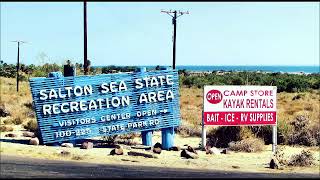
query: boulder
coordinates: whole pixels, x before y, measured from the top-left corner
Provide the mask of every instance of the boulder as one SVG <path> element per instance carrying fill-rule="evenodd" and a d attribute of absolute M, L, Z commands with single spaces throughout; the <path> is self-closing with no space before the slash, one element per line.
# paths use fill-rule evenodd
<path fill-rule="evenodd" d="M 93 143 L 89 141 L 85 141 L 87 142 L 83 142 L 81 146 L 81 149 L 92 149 L 93 147 Z"/>
<path fill-rule="evenodd" d="M 116 148 L 111 151 L 110 154 L 111 155 L 123 155 L 123 150 L 121 146 L 117 145 L 116 144 Z"/>
<path fill-rule="evenodd" d="M 155 155 L 148 152 L 142 152 L 134 151 L 130 151 L 129 150 L 128 155 L 133 156 L 140 156 L 148 158 L 157 158 L 159 157 Z"/>
<path fill-rule="evenodd" d="M 39 139 L 36 137 L 32 138 L 31 138 L 29 142 L 30 145 L 39 145 Z"/>
<path fill-rule="evenodd" d="M 155 147 L 157 148 L 153 148 L 153 152 L 159 154 L 161 153 L 162 149 L 159 147 Z"/>
<path fill-rule="evenodd" d="M 24 133 L 23 131 L 23 136 L 26 137 L 35 137 L 35 133 L 27 131 L 25 131 Z"/>
<path fill-rule="evenodd" d="M 279 167 L 279 163 L 277 159 L 276 158 L 272 158 L 269 164 L 270 164 L 270 168 L 273 169 L 278 169 Z"/>
<path fill-rule="evenodd" d="M 182 149 L 178 146 L 172 146 L 174 147 L 170 147 L 169 150 L 172 151 L 180 151 Z"/>
<path fill-rule="evenodd" d="M 151 146 L 139 145 L 135 145 L 130 147 L 134 149 L 138 149 L 151 150 L 152 149 Z"/>
<path fill-rule="evenodd" d="M 205 147 L 206 153 L 207 154 L 214 154 L 215 155 L 220 154 L 220 150 L 217 148 L 215 147 L 207 146 Z"/>
<path fill-rule="evenodd" d="M 230 151 L 227 149 L 223 149 L 221 152 L 221 154 L 230 154 Z"/>
<path fill-rule="evenodd" d="M 154 148 L 158 148 L 162 149 L 162 147 L 161 143 L 157 142 L 154 146 Z"/>
<path fill-rule="evenodd" d="M 197 159 L 200 157 L 195 153 L 191 152 L 187 150 L 182 150 L 180 156 L 183 157 L 187 158 L 187 159 L 191 158 L 189 159 Z"/>
<path fill-rule="evenodd" d="M 196 150 L 192 147 L 190 146 L 188 146 L 187 149 L 187 151 L 197 154 Z"/>
<path fill-rule="evenodd" d="M 61 147 L 73 148 L 75 146 L 71 143 L 63 143 L 62 142 Z"/>
<path fill-rule="evenodd" d="M 6 134 L 5 137 L 17 137 L 17 135 L 12 133 L 8 133 L 10 134 Z"/>

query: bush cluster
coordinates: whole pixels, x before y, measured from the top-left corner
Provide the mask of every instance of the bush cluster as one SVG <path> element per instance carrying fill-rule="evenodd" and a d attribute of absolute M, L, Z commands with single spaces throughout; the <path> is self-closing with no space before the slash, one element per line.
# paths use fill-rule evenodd
<path fill-rule="evenodd" d="M 208 85 L 212 84 L 217 85 L 258 85 L 277 86 L 277 92 L 303 92 L 309 89 L 320 89 L 320 74 L 318 73 L 303 75 L 283 73 L 263 73 L 246 71 L 242 72 L 226 72 L 225 74 L 221 75 L 214 72 L 210 74 L 205 74 L 201 76 L 194 75 L 190 75 L 186 72 L 180 71 L 180 74 L 184 74 L 180 78 L 180 84 L 187 87 L 194 87 L 203 88 L 204 85 Z"/>
<path fill-rule="evenodd" d="M 245 127 L 239 126 L 222 126 L 212 130 L 208 132 L 207 141 L 207 145 L 214 146 L 220 148 L 224 148 L 228 147 L 229 143 L 233 141 L 240 141 L 249 138 L 255 137 L 259 138 L 263 140 L 265 145 L 272 144 L 272 126 L 249 126 Z M 277 144 L 299 145 L 310 146 L 315 146 L 320 145 L 320 125 L 315 125 L 311 126 L 308 118 L 304 116 L 299 115 L 288 125 L 287 129 L 283 127 L 277 126 Z"/>
<path fill-rule="evenodd" d="M 314 165 L 314 161 L 315 159 L 312 154 L 309 150 L 301 150 L 303 151 L 299 154 L 293 155 L 290 159 L 288 163 L 289 166 L 309 166 Z"/>
<path fill-rule="evenodd" d="M 38 128 L 38 125 L 36 120 L 34 119 L 32 119 L 28 121 L 24 126 L 24 128 L 32 132 L 36 132 Z"/>
<path fill-rule="evenodd" d="M 258 138 L 248 138 L 240 141 L 236 142 L 233 141 L 229 143 L 229 149 L 233 151 L 240 152 L 258 152 L 262 151 L 264 147 L 264 141 Z"/>
<path fill-rule="evenodd" d="M 310 121 L 307 117 L 300 115 L 298 116 L 297 116 L 295 120 L 290 123 L 293 127 L 292 131 L 289 135 L 288 140 L 288 144 L 291 145 L 299 145 L 312 146 L 319 145 L 319 129 L 314 129 L 314 127 L 310 126 Z M 318 143 L 317 141 L 318 139 Z"/>

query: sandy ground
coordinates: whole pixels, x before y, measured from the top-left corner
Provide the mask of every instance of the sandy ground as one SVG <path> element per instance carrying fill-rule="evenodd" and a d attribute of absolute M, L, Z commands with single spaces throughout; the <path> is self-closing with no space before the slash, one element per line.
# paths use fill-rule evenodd
<path fill-rule="evenodd" d="M 22 157 L 30 157 L 46 159 L 61 160 L 66 160 L 107 164 L 121 164 L 143 166 L 168 167 L 216 170 L 254 172 L 285 173 L 306 173 L 319 174 L 320 162 L 320 152 L 319 147 L 314 147 L 310 148 L 306 147 L 295 147 L 285 146 L 285 150 L 284 152 L 286 157 L 299 153 L 303 149 L 308 149 L 313 153 L 316 160 L 316 165 L 311 167 L 286 167 L 282 170 L 275 170 L 268 168 L 268 163 L 270 162 L 272 155 L 272 149 L 271 145 L 266 145 L 264 152 L 256 153 L 232 152 L 230 154 L 208 155 L 203 151 L 198 151 L 199 159 L 185 159 L 180 157 L 180 151 L 163 151 L 158 155 L 158 158 L 147 158 L 127 155 L 128 149 L 124 149 L 124 155 L 116 156 L 108 155 L 113 148 L 104 148 L 82 149 L 78 147 L 72 148 L 68 148 L 56 146 L 36 146 L 19 143 L 5 142 L 6 138 L 8 140 L 13 138 L 3 137 L 8 133 L 2 132 L 1 135 L 0 150 L 1 154 L 21 156 Z M 181 147 L 187 144 L 197 148 L 202 139 L 198 137 L 183 137 L 179 135 L 175 135 L 175 145 Z M 31 138 L 21 136 L 21 131 L 17 125 L 14 131 L 9 133 L 14 133 L 19 136 L 14 140 L 27 140 Z M 161 132 L 154 132 L 153 141 L 153 145 L 157 142 L 161 142 Z M 59 154 L 62 149 L 71 151 L 71 156 L 63 157 Z M 138 137 L 133 140 L 141 144 L 141 139 Z M 146 151 L 144 150 L 130 149 L 137 151 Z M 239 168 L 235 168 L 232 166 L 239 166 Z"/>

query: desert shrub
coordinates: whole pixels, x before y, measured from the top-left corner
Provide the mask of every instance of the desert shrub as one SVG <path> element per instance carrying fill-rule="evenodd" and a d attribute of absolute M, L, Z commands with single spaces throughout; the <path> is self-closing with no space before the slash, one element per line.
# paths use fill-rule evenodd
<path fill-rule="evenodd" d="M 320 146 L 320 125 L 318 124 L 316 124 L 310 128 L 310 131 L 313 137 L 316 141 L 317 146 Z"/>
<path fill-rule="evenodd" d="M 187 125 L 183 124 L 179 126 L 180 127 L 175 128 L 175 132 L 183 136 L 190 136 L 195 137 L 193 136 L 200 137 L 201 137 L 201 133 L 202 135 L 201 129 L 196 128 L 191 126 L 192 125 Z"/>
<path fill-rule="evenodd" d="M 300 115 L 298 115 L 295 120 L 290 123 L 293 127 L 293 131 L 289 134 L 288 143 L 290 145 L 297 145 L 314 146 L 317 144 L 317 140 L 316 139 L 312 133 L 310 126 L 310 120 L 304 116 Z"/>
<path fill-rule="evenodd" d="M 39 69 L 38 69 L 34 71 L 32 75 L 35 77 L 47 77 L 47 73 Z"/>
<path fill-rule="evenodd" d="M 307 150 L 302 150 L 300 154 L 293 155 L 290 159 L 288 163 L 289 166 L 310 166 L 314 164 L 314 161 L 315 159 L 312 154 L 309 150 L 305 151 Z"/>
<path fill-rule="evenodd" d="M 102 139 L 103 142 L 109 144 L 115 144 L 116 138 L 119 136 L 117 135 L 111 135 L 109 136 L 103 136 Z"/>
<path fill-rule="evenodd" d="M 224 148 L 228 147 L 228 143 L 232 142 L 233 141 L 237 141 L 241 140 L 241 134 L 240 136 L 241 127 L 239 126 L 222 126 L 215 129 L 213 129 L 208 133 L 207 140 L 207 144 L 210 146 L 212 146 L 220 148 Z"/>
<path fill-rule="evenodd" d="M 284 147 L 282 146 L 277 146 L 275 154 L 276 159 L 277 159 L 281 166 L 282 165 L 287 165 L 288 161 L 284 155 Z"/>
<path fill-rule="evenodd" d="M 221 148 L 225 148 L 228 147 L 228 144 L 233 141 L 239 141 L 247 138 L 251 138 L 255 136 L 254 135 L 250 129 L 251 128 L 246 127 L 234 126 L 226 126 L 222 127 L 219 127 L 210 131 L 207 136 L 208 137 L 207 142 L 208 145 L 217 147 Z"/>
<path fill-rule="evenodd" d="M 256 137 L 263 139 L 263 140 L 266 145 L 271 144 L 272 144 L 272 126 L 249 126 L 249 127 L 254 135 L 255 134 Z M 286 124 L 287 123 L 282 123 L 278 122 L 277 131 L 277 143 L 280 144 L 286 144 L 287 142 L 287 134 L 288 128 Z"/>
<path fill-rule="evenodd" d="M 77 155 L 73 155 L 71 159 L 74 160 L 83 160 L 85 158 L 83 156 Z"/>
<path fill-rule="evenodd" d="M 36 132 L 38 128 L 38 125 L 36 120 L 34 119 L 32 119 L 28 121 L 27 124 L 24 125 L 24 128 L 32 132 Z"/>
<path fill-rule="evenodd" d="M 0 117 L 5 117 L 10 116 L 10 114 L 8 110 L 6 109 L 5 104 L 4 105 L 1 101 L 0 103 Z"/>
<path fill-rule="evenodd" d="M 18 125 L 19 125 L 23 123 L 23 119 L 21 117 L 17 117 L 11 120 L 13 124 Z"/>
<path fill-rule="evenodd" d="M 262 139 L 256 138 L 248 138 L 237 142 L 230 142 L 228 145 L 230 150 L 240 152 L 238 151 L 245 152 L 259 152 L 263 150 L 264 145 L 264 141 Z"/>
<path fill-rule="evenodd" d="M 25 106 L 30 109 L 34 109 L 32 102 L 27 102 L 23 104 L 25 105 L 23 106 Z"/>
<path fill-rule="evenodd" d="M 0 128 L 0 132 L 4 132 L 13 131 L 13 128 L 11 126 L 1 125 Z"/>
<path fill-rule="evenodd" d="M 12 119 L 8 118 L 10 119 L 6 119 L 2 122 L 7 125 L 9 124 L 12 124 Z"/>
<path fill-rule="evenodd" d="M 116 138 L 125 139 L 135 139 L 133 138 L 138 137 L 141 136 L 137 133 L 132 132 L 134 133 L 122 134 L 120 135 Z"/>

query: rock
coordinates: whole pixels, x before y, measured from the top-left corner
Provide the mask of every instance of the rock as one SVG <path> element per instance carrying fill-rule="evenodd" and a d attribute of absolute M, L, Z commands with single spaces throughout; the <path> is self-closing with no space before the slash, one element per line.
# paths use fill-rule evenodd
<path fill-rule="evenodd" d="M 179 155 L 182 157 L 184 157 L 188 159 L 190 158 L 191 159 L 197 159 L 200 157 L 195 153 L 191 152 L 187 150 L 182 150 L 181 154 Z"/>
<path fill-rule="evenodd" d="M 270 168 L 273 169 L 278 169 L 279 167 L 279 163 L 276 158 L 272 158 L 270 162 Z"/>
<path fill-rule="evenodd" d="M 116 144 L 116 148 L 111 151 L 110 154 L 111 155 L 123 155 L 123 150 L 121 146 L 117 145 Z"/>
<path fill-rule="evenodd" d="M 161 143 L 157 142 L 153 147 L 153 152 L 159 154 L 160 154 L 162 150 L 162 146 Z"/>
<path fill-rule="evenodd" d="M 161 148 L 162 150 L 162 146 L 161 143 L 157 142 L 154 146 L 154 148 Z"/>
<path fill-rule="evenodd" d="M 81 146 L 81 149 L 92 149 L 93 147 L 93 143 L 88 141 L 84 142 L 83 142 Z"/>
<path fill-rule="evenodd" d="M 63 143 L 62 142 L 61 147 L 73 148 L 75 146 L 71 143 Z"/>
<path fill-rule="evenodd" d="M 152 149 L 151 146 L 139 145 L 134 145 L 136 146 L 132 146 L 130 147 L 134 149 L 138 149 L 151 150 Z"/>
<path fill-rule="evenodd" d="M 178 146 L 172 146 L 174 147 L 170 147 L 169 150 L 172 151 L 170 150 L 175 151 L 180 151 L 182 149 Z"/>
<path fill-rule="evenodd" d="M 227 149 L 223 149 L 221 152 L 221 154 L 230 154 L 230 151 Z"/>
<path fill-rule="evenodd" d="M 128 155 L 133 156 L 140 156 L 148 158 L 157 158 L 159 157 L 155 155 L 147 152 L 140 152 L 134 151 L 130 151 L 129 150 Z"/>
<path fill-rule="evenodd" d="M 218 148 L 209 146 L 206 146 L 205 150 L 206 148 L 206 154 L 214 154 L 215 155 L 220 154 L 220 150 Z"/>
<path fill-rule="evenodd" d="M 35 137 L 35 133 L 27 131 L 25 131 L 24 133 L 23 131 L 23 136 L 26 137 Z"/>
<path fill-rule="evenodd" d="M 197 154 L 196 150 L 192 147 L 190 146 L 188 146 L 187 149 L 187 151 Z"/>
<path fill-rule="evenodd" d="M 232 168 L 239 169 L 241 167 L 239 166 L 233 165 Z"/>
<path fill-rule="evenodd" d="M 8 133 L 10 134 L 6 134 L 5 137 L 17 137 L 17 135 L 12 133 Z"/>
<path fill-rule="evenodd" d="M 157 148 L 153 148 L 153 152 L 159 154 L 161 153 L 162 149 L 159 147 L 155 147 Z"/>
<path fill-rule="evenodd" d="M 36 137 L 32 138 L 31 138 L 29 142 L 30 145 L 39 145 L 39 139 Z"/>
<path fill-rule="evenodd" d="M 131 160 L 125 159 L 120 159 L 123 161 L 129 161 Z"/>
<path fill-rule="evenodd" d="M 115 155 L 116 153 L 115 154 L 115 149 L 113 149 L 110 151 L 110 155 Z"/>
<path fill-rule="evenodd" d="M 124 153 L 123 154 L 123 150 L 120 146 L 120 148 L 116 148 L 115 150 L 115 154 L 118 155 L 123 155 Z"/>

